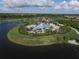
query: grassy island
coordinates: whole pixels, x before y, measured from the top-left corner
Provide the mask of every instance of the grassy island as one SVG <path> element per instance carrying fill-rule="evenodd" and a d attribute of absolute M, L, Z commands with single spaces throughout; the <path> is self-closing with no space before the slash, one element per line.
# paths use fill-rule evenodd
<path fill-rule="evenodd" d="M 74 21 L 71 21 L 71 20 L 64 20 L 66 18 L 60 17 L 61 18 L 61 20 L 59 18 L 55 17 L 55 19 L 52 18 L 52 17 L 51 18 L 50 17 L 48 18 L 48 17 L 28 17 L 28 18 L 24 18 L 24 19 L 22 19 L 22 23 L 16 27 L 10 30 L 8 33 L 7 37 L 8 36 L 8 38 L 12 42 L 17 44 L 24 45 L 24 46 L 42 46 L 42 45 L 51 45 L 51 44 L 63 44 L 63 43 L 68 43 L 68 40 L 73 40 L 79 37 L 79 35 L 72 29 L 70 27 L 72 27 L 78 29 L 78 26 L 79 24 L 77 24 L 77 26 L 75 27 L 76 23 L 74 23 Z M 49 34 L 48 33 L 43 35 L 38 35 L 38 34 L 30 34 L 30 33 L 28 34 L 26 30 L 27 30 L 26 27 L 27 27 L 27 25 L 32 25 L 32 24 L 35 24 L 36 22 L 39 22 L 42 21 L 42 19 L 45 19 L 46 18 L 46 19 L 49 19 L 52 20 L 54 22 L 54 24 L 59 25 L 60 24 L 60 25 L 64 25 L 63 28 L 60 28 L 61 30 L 59 32 L 56 33 L 56 32 L 53 32 L 52 34 Z M 75 21 L 76 22 L 78 23 L 77 21 Z M 68 21 L 67 23 L 66 21 Z M 72 25 L 75 24 L 75 25 Z M 62 19 L 64 19 L 62 20 Z M 27 21 L 27 20 L 29 20 Z M 57 19 L 56 19 L 57 18 Z"/>
<path fill-rule="evenodd" d="M 78 35 L 74 32 L 76 31 L 71 30 L 71 31 L 64 34 L 56 34 L 48 35 L 40 36 L 32 35 L 34 36 L 30 35 L 24 35 L 22 34 L 18 31 L 19 27 L 18 25 L 16 28 L 14 28 L 8 32 L 8 37 L 10 41 L 15 43 L 18 44 L 26 46 L 39 46 L 44 45 L 57 44 L 68 43 L 66 42 L 70 39 L 73 39 L 77 37 Z"/>

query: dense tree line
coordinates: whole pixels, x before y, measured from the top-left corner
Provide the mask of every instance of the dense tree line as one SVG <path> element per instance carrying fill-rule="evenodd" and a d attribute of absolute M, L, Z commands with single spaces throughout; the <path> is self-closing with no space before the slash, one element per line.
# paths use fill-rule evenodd
<path fill-rule="evenodd" d="M 43 16 L 57 18 L 55 17 L 60 17 L 60 18 L 65 16 L 69 14 L 34 14 L 21 13 L 0 13 L 0 18 L 18 18 L 31 17 L 39 17 L 37 16 L 42 17 Z M 72 15 L 74 15 L 73 13 Z M 77 17 L 77 14 L 76 15 Z M 69 15 L 69 16 L 70 16 L 71 15 Z"/>
<path fill-rule="evenodd" d="M 71 26 L 79 30 L 79 21 L 75 21 L 69 20 L 57 20 L 58 22 L 63 24 L 67 26 Z"/>

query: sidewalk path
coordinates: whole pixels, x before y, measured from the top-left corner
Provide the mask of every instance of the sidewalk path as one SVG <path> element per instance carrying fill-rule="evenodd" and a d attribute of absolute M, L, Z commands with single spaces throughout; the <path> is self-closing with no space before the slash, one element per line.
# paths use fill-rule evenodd
<path fill-rule="evenodd" d="M 68 40 L 68 43 L 72 44 L 79 45 L 79 43 L 76 42 L 76 40 Z M 73 30 L 79 35 L 79 31 L 76 29 L 72 27 L 69 27 Z"/>
<path fill-rule="evenodd" d="M 79 31 L 76 29 L 72 27 L 69 27 L 73 30 L 79 35 Z"/>

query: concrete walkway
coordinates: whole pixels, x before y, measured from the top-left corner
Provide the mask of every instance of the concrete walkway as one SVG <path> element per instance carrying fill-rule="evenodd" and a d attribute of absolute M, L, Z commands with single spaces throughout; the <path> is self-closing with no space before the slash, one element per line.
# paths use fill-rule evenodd
<path fill-rule="evenodd" d="M 76 40 L 68 40 L 68 43 L 72 44 L 79 45 L 79 43 L 76 42 Z"/>
<path fill-rule="evenodd" d="M 72 27 L 69 27 L 73 30 L 79 35 L 79 31 L 76 29 Z"/>
<path fill-rule="evenodd" d="M 76 40 L 68 40 L 68 43 L 72 44 L 79 45 L 79 43 L 76 42 Z M 73 30 L 79 35 L 79 31 L 76 29 L 72 27 L 69 27 Z"/>

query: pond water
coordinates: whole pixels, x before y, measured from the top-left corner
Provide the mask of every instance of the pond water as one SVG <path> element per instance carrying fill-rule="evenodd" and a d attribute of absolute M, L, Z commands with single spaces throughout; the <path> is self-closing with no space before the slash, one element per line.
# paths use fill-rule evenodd
<path fill-rule="evenodd" d="M 38 58 L 36 59 L 41 58 L 48 58 L 49 59 L 50 57 L 55 59 L 59 58 L 60 59 L 79 59 L 78 55 L 79 57 L 79 47 L 74 45 L 68 44 L 63 44 L 57 45 L 59 44 L 46 46 L 36 47 L 27 47 L 29 46 L 26 47 L 19 45 L 13 43 L 8 40 L 7 35 L 8 31 L 17 26 L 19 24 L 17 23 L 3 23 L 5 24 L 0 24 L 0 54 L 1 52 L 2 56 L 5 56 L 5 58 L 9 57 L 9 58 L 13 57 L 14 59 L 15 56 L 19 58 L 22 57 L 22 58 L 25 57 L 25 58 L 29 57 L 30 59 L 30 57 L 34 58 Z"/>
<path fill-rule="evenodd" d="M 8 31 L 15 27 L 17 24 L 18 23 L 2 23 L 4 24 L 0 24 L 0 43 L 1 43 L 3 47 L 8 47 L 9 45 L 8 44 L 8 40 L 7 35 Z"/>

